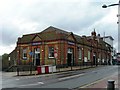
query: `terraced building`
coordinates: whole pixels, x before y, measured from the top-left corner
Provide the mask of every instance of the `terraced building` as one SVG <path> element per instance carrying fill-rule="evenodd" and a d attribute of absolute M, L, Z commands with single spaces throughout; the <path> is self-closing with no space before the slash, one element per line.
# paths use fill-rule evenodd
<path fill-rule="evenodd" d="M 90 36 L 84 36 L 73 34 L 75 33 L 65 31 L 51 26 L 39 33 L 29 34 L 21 36 L 23 37 L 18 38 L 16 49 L 14 50 L 14 54 L 16 51 L 16 57 L 13 59 L 16 60 L 17 65 L 29 65 L 31 64 L 35 66 L 42 65 L 54 65 L 62 67 L 82 65 L 91 65 L 106 64 L 110 64 L 112 57 L 111 55 L 113 47 L 104 41 L 100 36 L 100 34 L 96 35 L 95 29 Z M 11 54 L 10 56 L 12 56 Z M 12 57 L 11 58 L 12 60 Z"/>

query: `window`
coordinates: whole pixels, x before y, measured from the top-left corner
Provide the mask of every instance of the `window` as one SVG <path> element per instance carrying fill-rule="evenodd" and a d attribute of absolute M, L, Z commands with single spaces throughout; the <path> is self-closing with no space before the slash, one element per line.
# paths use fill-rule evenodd
<path fill-rule="evenodd" d="M 27 59 L 27 49 L 23 49 L 23 59 Z"/>
<path fill-rule="evenodd" d="M 54 47 L 49 47 L 49 58 L 54 58 Z"/>
<path fill-rule="evenodd" d="M 79 59 L 82 59 L 82 51 L 79 47 Z"/>
<path fill-rule="evenodd" d="M 90 51 L 88 51 L 88 60 L 90 60 Z"/>

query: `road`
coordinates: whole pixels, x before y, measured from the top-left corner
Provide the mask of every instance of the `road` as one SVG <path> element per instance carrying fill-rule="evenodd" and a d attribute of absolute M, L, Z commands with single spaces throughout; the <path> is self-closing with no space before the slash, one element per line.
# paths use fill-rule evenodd
<path fill-rule="evenodd" d="M 16 76 L 12 77 L 8 75 L 6 74 L 8 73 L 3 73 L 2 76 L 3 76 L 2 79 L 2 88 L 64 88 L 75 89 L 79 87 L 83 87 L 83 86 L 94 82 L 101 79 L 109 77 L 109 76 L 114 74 L 116 73 L 117 75 L 118 71 L 118 66 L 101 66 L 103 67 L 99 66 L 101 67 L 94 68 L 83 70 L 74 71 L 64 72 L 52 74 L 44 75 L 28 76 Z"/>

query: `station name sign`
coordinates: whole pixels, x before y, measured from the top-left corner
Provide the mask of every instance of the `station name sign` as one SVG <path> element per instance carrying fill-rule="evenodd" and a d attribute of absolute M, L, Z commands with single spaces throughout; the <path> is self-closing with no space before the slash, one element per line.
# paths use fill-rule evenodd
<path fill-rule="evenodd" d="M 41 42 L 36 42 L 32 43 L 32 45 L 41 45 L 43 43 Z"/>
<path fill-rule="evenodd" d="M 76 44 L 72 42 L 68 42 L 69 45 L 74 45 Z"/>

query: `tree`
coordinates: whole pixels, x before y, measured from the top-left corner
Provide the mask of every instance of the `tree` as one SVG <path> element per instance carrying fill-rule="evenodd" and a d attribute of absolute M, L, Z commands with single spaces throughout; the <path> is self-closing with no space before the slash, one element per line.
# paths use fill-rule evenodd
<path fill-rule="evenodd" d="M 8 54 L 6 53 L 2 55 L 2 70 L 4 70 L 8 68 L 9 67 Z"/>

